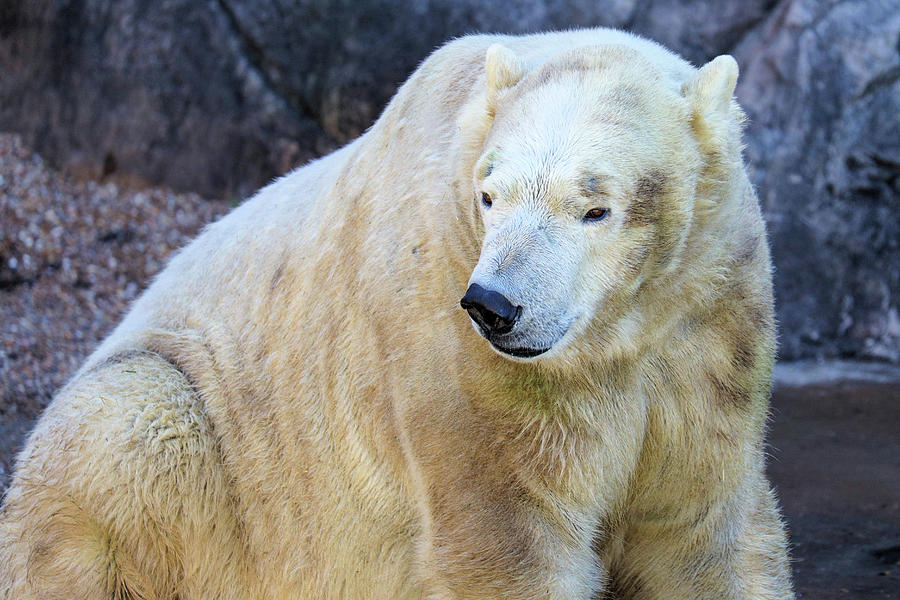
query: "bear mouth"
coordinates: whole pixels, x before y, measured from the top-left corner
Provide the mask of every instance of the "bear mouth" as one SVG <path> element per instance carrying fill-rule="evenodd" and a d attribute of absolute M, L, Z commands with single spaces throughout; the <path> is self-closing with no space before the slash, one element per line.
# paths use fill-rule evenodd
<path fill-rule="evenodd" d="M 515 348 L 510 348 L 502 346 L 491 340 L 491 345 L 497 350 L 502 353 L 519 358 L 531 358 L 542 354 L 551 349 L 549 347 L 541 349 L 525 347 Z"/>
<path fill-rule="evenodd" d="M 499 353 L 513 358 L 524 359 L 530 359 L 545 354 L 555 347 L 560 340 L 567 334 L 572 324 L 576 319 L 573 318 L 563 329 L 562 334 L 557 337 L 550 345 L 541 348 L 526 346 L 508 346 L 501 343 L 498 339 L 507 336 L 487 333 L 475 320 L 470 320 L 475 329 L 484 339 L 488 341 L 492 348 Z"/>
<path fill-rule="evenodd" d="M 552 345 L 545 348 L 521 347 L 510 347 L 502 345 L 495 340 L 497 336 L 489 334 L 476 322 L 473 319 L 471 322 L 481 336 L 487 340 L 496 351 L 517 358 L 532 358 L 548 352 L 552 347 Z"/>

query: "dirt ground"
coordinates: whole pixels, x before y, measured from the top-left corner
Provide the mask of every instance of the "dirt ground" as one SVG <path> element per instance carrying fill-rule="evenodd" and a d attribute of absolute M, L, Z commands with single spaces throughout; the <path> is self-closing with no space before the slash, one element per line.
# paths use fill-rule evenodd
<path fill-rule="evenodd" d="M 859 372 L 852 380 L 792 382 L 777 384 L 772 402 L 772 418 L 768 440 L 770 456 L 768 471 L 780 497 L 791 535 L 794 578 L 798 597 L 822 600 L 873 599 L 900 599 L 900 370 L 880 378 Z M 789 365 L 783 370 L 803 368 L 797 365 Z"/>
<path fill-rule="evenodd" d="M 130 303 L 173 250 L 184 244 L 206 223 L 227 210 L 227 204 L 158 189 L 128 191 L 108 183 L 76 183 L 52 171 L 15 136 L 0 134 L 0 495 L 9 483 L 14 454 L 50 397 L 117 322 Z M 783 364 L 777 368 L 769 439 L 769 472 L 779 494 L 791 535 L 797 597 L 814 599 L 900 599 L 900 367 L 831 362 Z"/>

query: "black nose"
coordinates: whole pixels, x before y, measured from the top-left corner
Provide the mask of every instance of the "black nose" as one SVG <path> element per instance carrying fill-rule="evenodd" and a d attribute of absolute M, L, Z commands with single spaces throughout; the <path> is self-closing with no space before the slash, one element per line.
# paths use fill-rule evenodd
<path fill-rule="evenodd" d="M 507 298 L 498 292 L 486 289 L 476 283 L 472 283 L 459 303 L 479 325 L 489 334 L 500 334 L 510 332 L 521 312 L 521 307 L 514 306 Z"/>

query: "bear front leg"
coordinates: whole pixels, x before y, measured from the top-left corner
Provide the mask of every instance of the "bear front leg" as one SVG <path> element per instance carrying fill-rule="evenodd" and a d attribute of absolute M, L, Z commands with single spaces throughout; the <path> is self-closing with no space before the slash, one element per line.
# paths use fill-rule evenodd
<path fill-rule="evenodd" d="M 0 600 L 117 600 L 126 599 L 159 600 L 209 598 L 229 599 L 250 597 L 242 583 L 256 581 L 247 574 L 217 448 L 206 416 L 190 383 L 176 368 L 156 355 L 141 351 L 107 361 L 66 386 L 45 411 L 19 457 L 12 483 L 0 513 Z"/>
<path fill-rule="evenodd" d="M 513 481 L 507 481 L 504 489 L 485 490 L 486 481 L 470 478 L 461 486 L 462 480 L 448 481 L 446 486 L 436 485 L 429 497 L 429 511 L 422 552 L 426 582 L 434 600 L 485 599 L 588 599 L 599 589 L 603 578 L 602 566 L 590 547 L 596 524 L 596 519 L 561 507 L 545 507 L 529 492 Z"/>
<path fill-rule="evenodd" d="M 54 489 L 19 481 L 12 486 L 0 519 L 0 598 L 22 600 L 113 600 L 123 598 L 157 598 L 147 591 L 153 587 L 142 581 L 140 574 L 129 570 L 127 564 L 118 560 L 109 532 L 78 503 Z"/>
<path fill-rule="evenodd" d="M 786 600 L 794 598 L 791 586 L 786 538 L 773 494 L 764 478 L 759 474 L 752 474 L 748 483 L 729 497 L 712 503 L 705 514 L 701 510 L 692 521 L 673 518 L 667 507 L 660 505 L 656 511 L 647 511 L 647 505 L 627 523 L 617 540 L 618 547 L 614 557 L 609 560 L 614 596 L 619 600 L 643 600 L 677 598 L 706 599 Z"/>
<path fill-rule="evenodd" d="M 603 511 L 597 509 L 598 497 L 573 498 L 566 485 L 552 490 L 549 463 L 536 462 L 546 454 L 530 457 L 522 436 L 505 435 L 502 423 L 485 423 L 463 410 L 454 410 L 445 420 L 431 412 L 429 419 L 410 419 L 406 441 L 422 522 L 419 544 L 420 572 L 432 600 L 488 599 L 545 599 L 587 600 L 601 587 L 605 572 L 591 546 Z"/>

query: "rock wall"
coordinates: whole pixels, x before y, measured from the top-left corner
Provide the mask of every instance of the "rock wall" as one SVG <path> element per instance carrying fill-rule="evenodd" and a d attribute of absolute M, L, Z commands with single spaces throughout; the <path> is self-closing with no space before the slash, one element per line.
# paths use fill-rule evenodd
<path fill-rule="evenodd" d="M 766 215 L 777 268 L 775 278 L 781 328 L 781 355 L 790 358 L 810 356 L 855 356 L 900 362 L 900 65 L 900 1 L 849 0 L 834 2 L 791 0 L 781 3 L 763 25 L 753 31 L 733 50 L 744 70 L 737 94 L 749 116 L 747 159 L 755 172 L 755 181 Z"/>
<path fill-rule="evenodd" d="M 241 197 L 293 166 L 332 149 L 360 134 L 374 120 L 395 89 L 432 49 L 451 37 L 474 31 L 530 32 L 545 29 L 602 25 L 629 29 L 659 41 L 699 64 L 721 53 L 734 53 L 743 69 L 737 95 L 750 116 L 747 153 L 769 222 L 775 261 L 783 358 L 855 356 L 900 362 L 898 211 L 900 207 L 900 2 L 896 0 L 573 0 L 512 0 L 500 4 L 468 0 L 7 0 L 0 8 L 0 130 L 17 131 L 49 161 L 88 178 L 129 178 L 233 200 Z"/>

